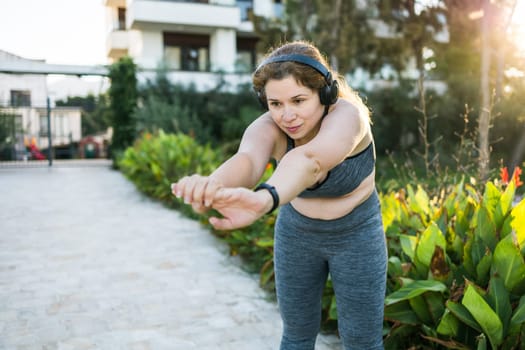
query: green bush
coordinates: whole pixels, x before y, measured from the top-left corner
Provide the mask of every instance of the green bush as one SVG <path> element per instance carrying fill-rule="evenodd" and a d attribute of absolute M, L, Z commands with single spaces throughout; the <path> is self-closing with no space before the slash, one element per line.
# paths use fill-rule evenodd
<path fill-rule="evenodd" d="M 143 192 L 169 205 L 178 206 L 179 203 L 171 193 L 170 187 L 171 183 L 175 182 L 183 176 L 195 173 L 209 173 L 221 163 L 223 156 L 208 145 L 200 145 L 192 138 L 183 134 L 167 134 L 160 130 L 155 134 L 145 133 L 135 142 L 133 146 L 126 149 L 119 162 L 120 168 L 124 175 L 128 178 Z"/>
<path fill-rule="evenodd" d="M 525 347 L 525 339 L 522 335 L 525 318 L 525 199 L 513 206 L 515 194 L 515 181 L 511 181 L 507 186 L 488 182 L 482 195 L 468 184 L 460 183 L 450 193 L 439 198 L 430 198 L 420 186 L 415 189 L 410 186 L 404 191 L 382 195 L 382 208 L 389 249 L 389 263 L 385 318 L 386 337 L 385 349 L 402 349 L 417 345 L 423 348 L 481 349 L 516 349 Z"/>

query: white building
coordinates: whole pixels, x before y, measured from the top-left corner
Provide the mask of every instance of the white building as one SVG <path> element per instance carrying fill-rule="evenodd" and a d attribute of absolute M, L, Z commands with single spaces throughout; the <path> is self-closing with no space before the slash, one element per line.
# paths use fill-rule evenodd
<path fill-rule="evenodd" d="M 257 40 L 253 25 L 249 18 L 249 13 L 270 18 L 283 16 L 285 0 L 105 0 L 108 34 L 106 41 L 107 55 L 110 62 L 114 62 L 125 55 L 131 56 L 142 72 L 139 76 L 139 81 L 152 77 L 156 68 L 163 67 L 168 69 L 170 81 L 186 84 L 193 83 L 199 89 L 205 90 L 217 86 L 217 72 L 225 73 L 223 78 L 234 86 L 241 82 L 250 82 L 250 75 L 258 60 L 255 48 Z M 387 76 L 395 73 L 388 67 L 384 67 L 386 77 L 375 79 L 363 70 L 358 70 L 351 78 L 356 88 L 368 90 L 392 85 Z M 380 20 L 371 19 L 370 23 L 378 37 L 395 38 L 395 30 Z M 419 74 L 415 67 L 415 59 L 403 73 L 406 78 L 417 79 Z M 442 93 L 447 88 L 440 81 L 425 81 L 426 85 Z M 446 29 L 434 35 L 438 42 L 448 42 L 448 33 Z M 366 1 L 357 1 L 358 6 L 367 7 Z"/>
<path fill-rule="evenodd" d="M 11 152 L 11 158 L 22 159 L 27 156 L 26 145 L 33 143 L 40 149 L 47 149 L 49 144 L 48 131 L 47 104 L 48 88 L 45 74 L 24 74 L 0 73 L 0 118 L 4 118 L 0 122 L 0 126 L 14 125 L 14 134 L 8 136 L 4 139 L 0 139 L 0 146 L 5 157 L 7 147 Z M 51 141 L 54 148 L 67 148 L 81 140 L 81 108 L 73 107 L 55 107 L 50 108 Z M 26 59 L 0 50 L 0 66 L 13 65 L 41 66 L 45 65 L 44 61 Z"/>
<path fill-rule="evenodd" d="M 204 89 L 213 87 L 217 78 L 215 73 L 222 72 L 226 80 L 233 84 L 250 79 L 249 75 L 257 61 L 255 46 L 257 40 L 252 23 L 247 19 L 250 12 L 267 17 L 280 16 L 283 10 L 283 2 L 275 0 L 199 0 L 191 1 L 156 0 L 106 0 L 108 35 L 106 44 L 109 61 L 113 62 L 125 55 L 129 55 L 143 72 L 141 78 L 153 75 L 153 71 L 162 66 L 170 70 L 170 80 L 180 83 L 193 83 L 199 88 Z"/>

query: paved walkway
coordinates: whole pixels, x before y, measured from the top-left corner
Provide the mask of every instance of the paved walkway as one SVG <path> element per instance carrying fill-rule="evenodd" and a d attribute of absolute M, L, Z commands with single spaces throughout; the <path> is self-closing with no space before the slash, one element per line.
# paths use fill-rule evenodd
<path fill-rule="evenodd" d="M 259 288 L 257 277 L 244 272 L 234 258 L 229 257 L 227 247 L 195 222 L 148 199 L 136 191 L 135 187 L 119 173 L 100 163 L 95 166 L 65 166 L 58 163 L 54 167 L 0 169 L 0 349 L 11 350 L 97 349 L 120 350 L 192 350 L 271 350 L 278 349 L 281 325 L 276 304 Z M 335 336 L 320 336 L 318 342 L 318 350 L 341 349 Z"/>

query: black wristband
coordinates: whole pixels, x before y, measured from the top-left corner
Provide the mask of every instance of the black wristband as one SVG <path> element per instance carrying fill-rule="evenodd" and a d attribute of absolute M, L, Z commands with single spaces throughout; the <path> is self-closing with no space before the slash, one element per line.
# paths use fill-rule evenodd
<path fill-rule="evenodd" d="M 273 204 L 271 209 L 266 213 L 269 214 L 275 210 L 279 205 L 280 199 L 275 187 L 264 182 L 258 185 L 254 190 L 255 191 L 260 191 L 258 190 L 264 189 L 268 190 L 271 195 L 273 200 Z"/>

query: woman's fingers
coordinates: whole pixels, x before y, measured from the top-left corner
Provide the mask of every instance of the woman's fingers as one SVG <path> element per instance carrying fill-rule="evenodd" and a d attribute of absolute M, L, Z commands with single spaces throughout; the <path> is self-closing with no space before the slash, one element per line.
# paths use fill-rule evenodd
<path fill-rule="evenodd" d="M 209 218 L 209 222 L 215 229 L 220 230 L 224 230 L 231 229 L 232 227 L 232 225 L 229 219 L 225 218 L 211 217 Z"/>
<path fill-rule="evenodd" d="M 191 205 L 194 211 L 198 213 L 202 213 L 206 211 L 211 207 L 217 192 L 222 188 L 222 184 L 217 181 L 206 176 L 203 176 L 196 174 L 189 176 L 182 177 L 178 182 L 172 184 L 171 187 L 172 193 L 178 198 L 183 199 L 185 204 Z"/>
<path fill-rule="evenodd" d="M 210 208 L 203 205 L 202 204 L 197 202 L 194 202 L 191 204 L 193 211 L 199 214 L 203 214 Z"/>
<path fill-rule="evenodd" d="M 208 181 L 204 190 L 203 198 L 203 202 L 205 206 L 210 207 L 212 206 L 213 202 L 218 191 L 222 189 L 222 184 L 217 181 L 212 179 L 208 179 Z"/>

